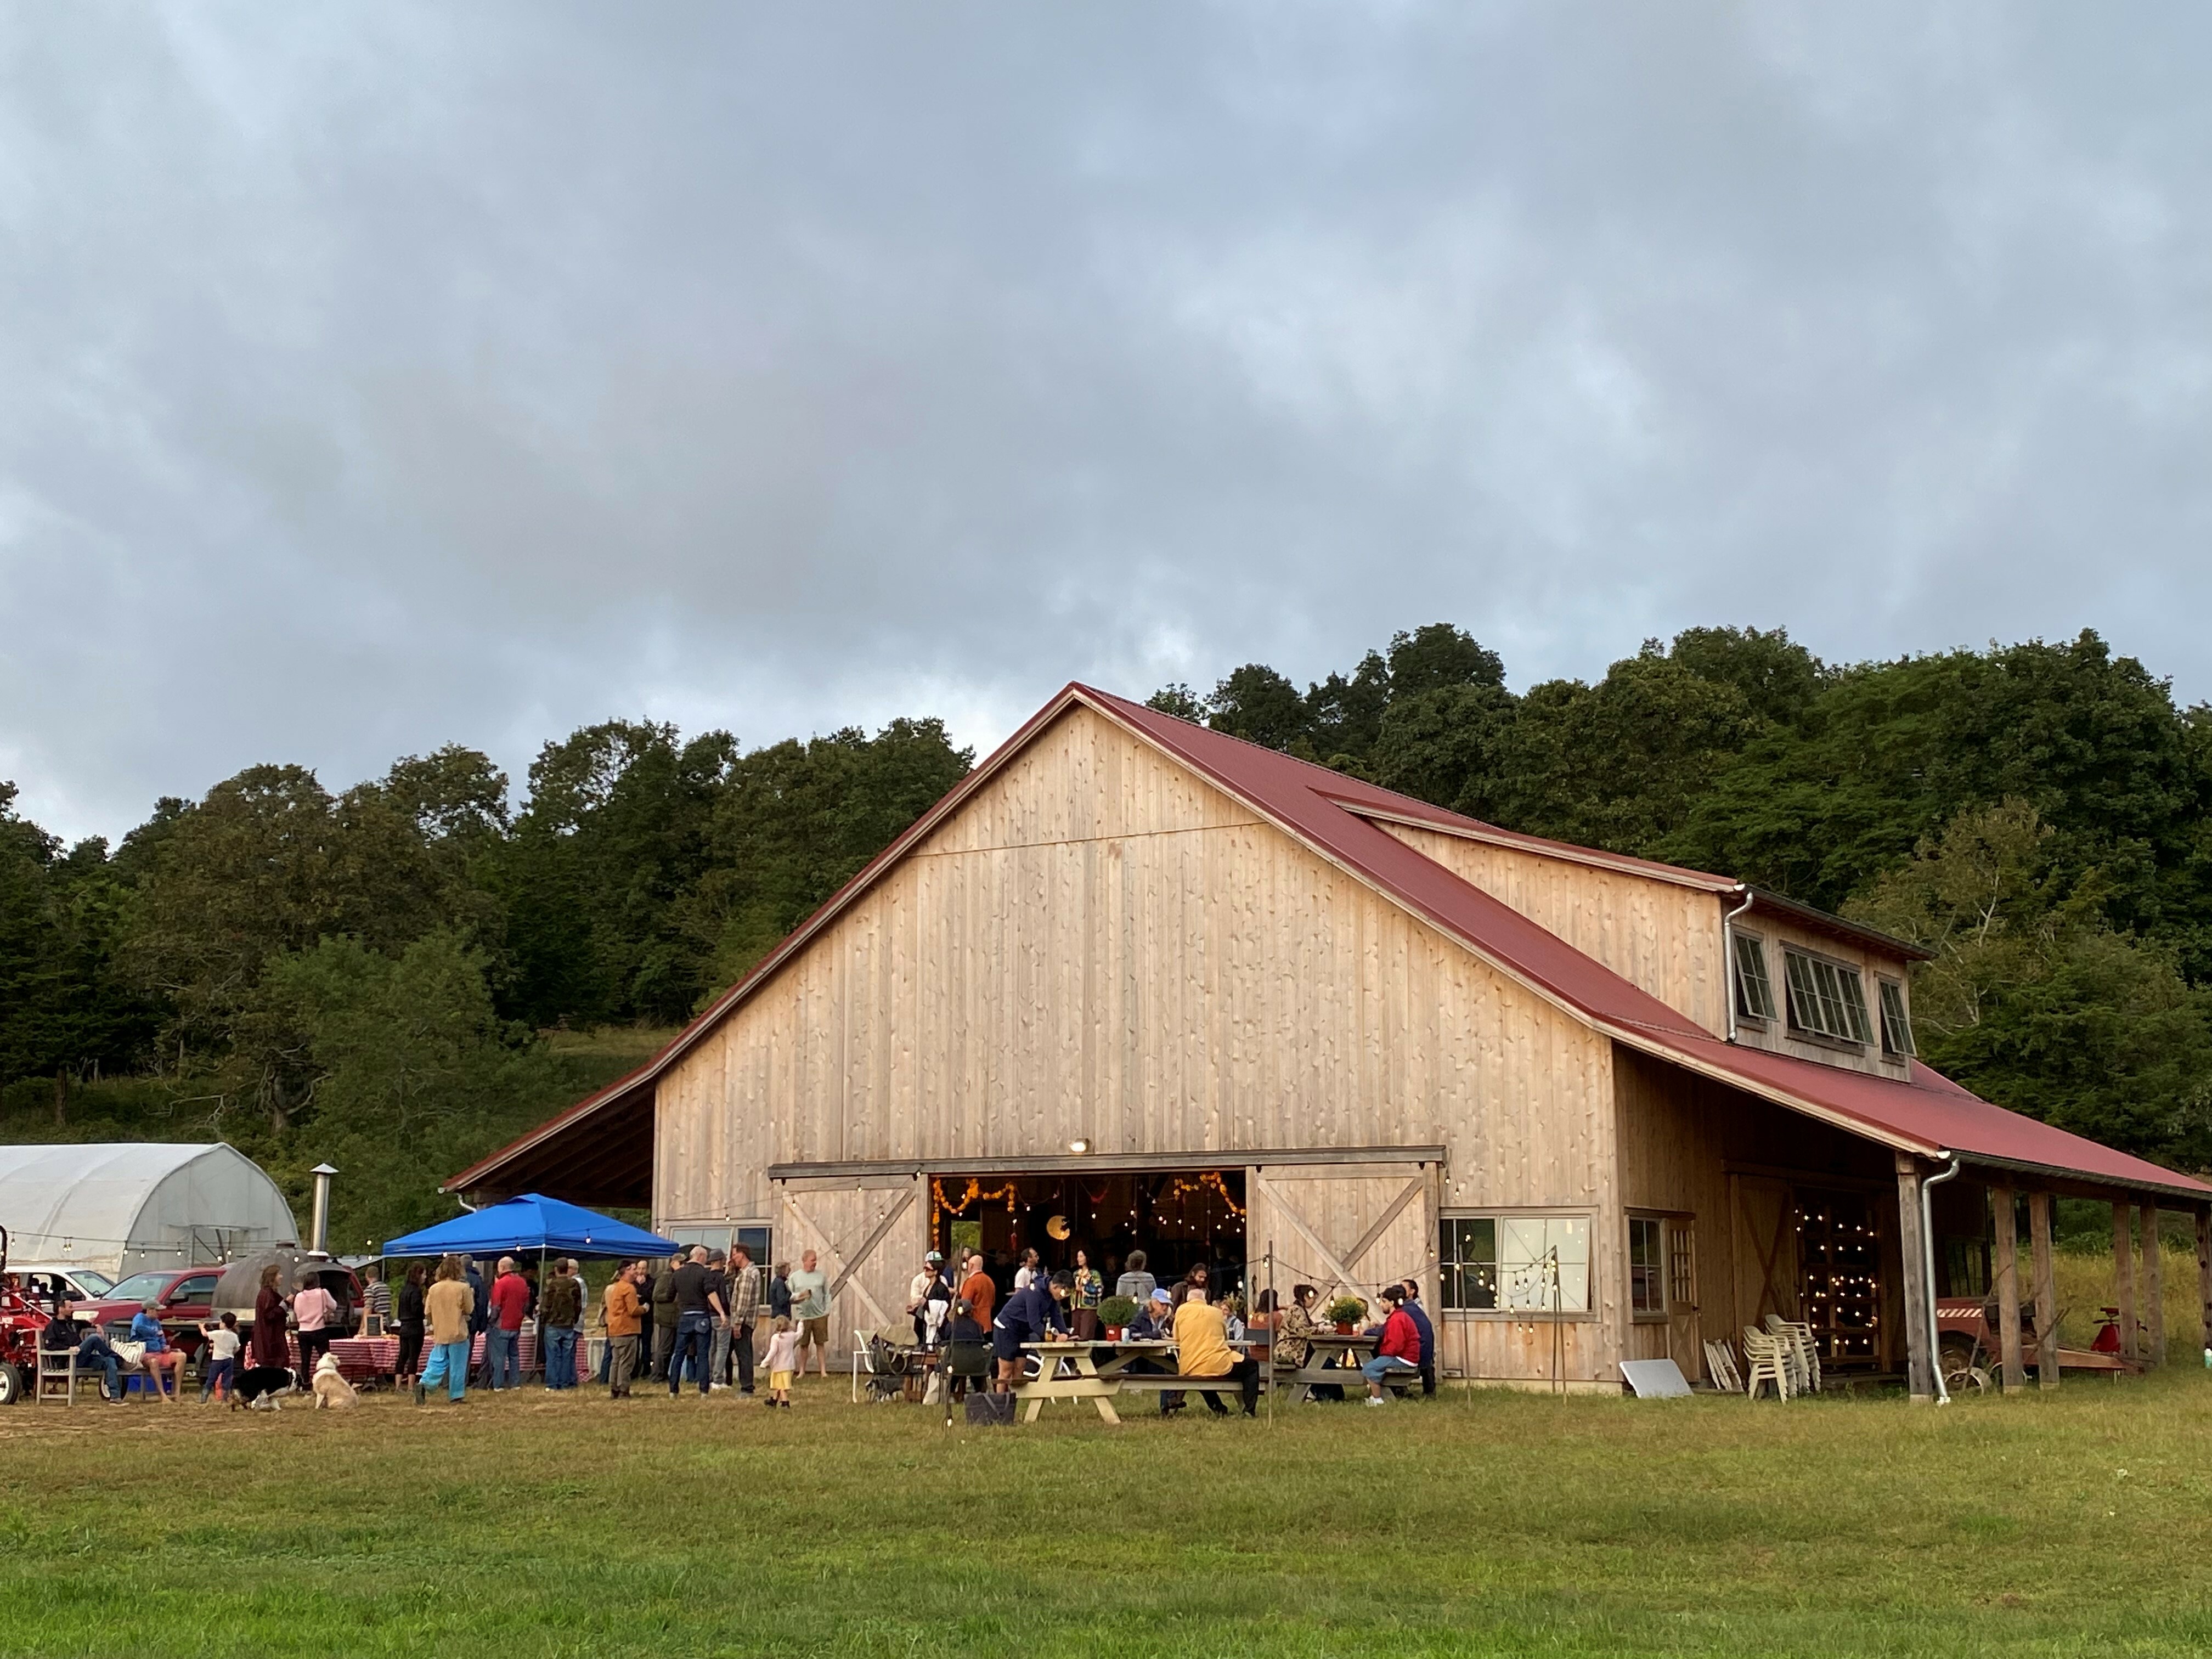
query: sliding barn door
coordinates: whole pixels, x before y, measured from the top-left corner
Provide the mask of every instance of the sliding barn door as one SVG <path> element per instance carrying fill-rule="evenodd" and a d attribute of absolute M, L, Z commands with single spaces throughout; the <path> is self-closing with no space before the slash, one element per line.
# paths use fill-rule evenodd
<path fill-rule="evenodd" d="M 1790 1183 L 1771 1178 L 1732 1176 L 1735 1300 L 1735 1336 L 1746 1326 L 1761 1327 L 1767 1314 L 1776 1314 L 1793 1321 L 1799 1317 L 1796 1192 Z"/>
<path fill-rule="evenodd" d="M 1372 1302 L 1382 1285 L 1410 1277 L 1420 1281 L 1424 1304 L 1436 1308 L 1437 1172 L 1435 1165 L 1321 1163 L 1248 1168 L 1246 1227 L 1248 1267 L 1255 1288 L 1266 1285 L 1267 1255 L 1272 1240 L 1277 1296 L 1285 1303 L 1295 1283 L 1313 1283 L 1324 1299 L 1346 1290 Z"/>
<path fill-rule="evenodd" d="M 853 1343 L 854 1336 L 890 1325 L 912 1331 L 905 1307 L 909 1283 L 926 1249 L 927 1199 L 920 1182 L 911 1177 L 890 1177 L 866 1183 L 795 1181 L 773 1182 L 777 1208 L 777 1255 L 796 1269 L 805 1249 L 816 1250 L 820 1268 L 829 1275 L 831 1294 L 830 1341 L 842 1348 Z"/>

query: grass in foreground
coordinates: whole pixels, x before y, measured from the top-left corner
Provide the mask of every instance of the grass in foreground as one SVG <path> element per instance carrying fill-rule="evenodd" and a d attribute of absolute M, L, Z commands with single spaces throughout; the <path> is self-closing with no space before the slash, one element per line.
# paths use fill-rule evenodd
<path fill-rule="evenodd" d="M 1057 1405 L 1036 1427 L 946 1432 L 926 1408 L 848 1405 L 842 1383 L 810 1383 L 787 1413 L 714 1398 L 513 1395 L 422 1409 L 383 1397 L 351 1413 L 237 1414 L 192 1407 L 12 1408 L 0 1420 L 0 1654 L 73 1655 L 713 1655 L 1337 1656 L 1370 1654 L 2199 1654 L 2212 1647 L 2212 1381 L 2181 1366 L 2142 1383 L 2071 1382 L 2057 1396 L 1967 1400 L 1942 1412 L 1889 1399 L 1650 1402 L 1481 1393 L 1370 1412 L 1355 1406 L 1285 1407 L 1273 1424 L 1134 1415 L 1119 1430 Z"/>

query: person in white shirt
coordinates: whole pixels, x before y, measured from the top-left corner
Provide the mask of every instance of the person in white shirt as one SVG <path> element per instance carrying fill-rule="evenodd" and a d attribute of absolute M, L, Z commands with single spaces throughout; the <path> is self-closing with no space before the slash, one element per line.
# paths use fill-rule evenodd
<path fill-rule="evenodd" d="M 1024 1251 L 1014 1277 L 1013 1286 L 1015 1291 L 1018 1292 L 1042 1277 L 1040 1255 L 1036 1250 L 1031 1249 Z"/>
<path fill-rule="evenodd" d="M 208 1403 L 211 1398 L 227 1400 L 231 1389 L 235 1385 L 238 1357 L 242 1345 L 234 1313 L 225 1312 L 216 1322 L 204 1322 L 199 1328 L 208 1349 L 203 1365 L 202 1405 Z"/>

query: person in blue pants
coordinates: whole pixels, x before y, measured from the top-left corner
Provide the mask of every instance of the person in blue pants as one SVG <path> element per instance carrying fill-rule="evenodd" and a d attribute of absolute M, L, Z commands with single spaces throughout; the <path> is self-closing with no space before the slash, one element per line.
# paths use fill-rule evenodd
<path fill-rule="evenodd" d="M 693 1249 L 690 1259 L 674 1273 L 674 1291 L 678 1316 L 675 1340 L 669 1360 L 668 1380 L 672 1398 L 678 1394 L 687 1365 L 702 1395 L 710 1392 L 709 1361 L 714 1320 L 726 1317 L 726 1310 L 707 1263 L 708 1251 L 701 1245 Z"/>
<path fill-rule="evenodd" d="M 470 1326 L 473 1297 L 458 1258 L 449 1256 L 440 1265 L 437 1279 L 425 1297 L 425 1318 L 430 1359 L 415 1384 L 415 1401 L 419 1405 L 424 1401 L 428 1389 L 442 1380 L 447 1383 L 450 1400 L 456 1404 L 465 1401 L 471 1349 Z"/>

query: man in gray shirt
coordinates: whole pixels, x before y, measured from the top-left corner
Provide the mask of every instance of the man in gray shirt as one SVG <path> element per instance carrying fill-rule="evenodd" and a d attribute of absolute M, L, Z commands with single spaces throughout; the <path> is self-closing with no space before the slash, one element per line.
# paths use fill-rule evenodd
<path fill-rule="evenodd" d="M 788 1283 L 793 1300 L 793 1316 L 799 1333 L 798 1371 L 803 1376 L 808 1345 L 814 1346 L 819 1374 L 827 1380 L 830 1301 L 827 1275 L 818 1269 L 817 1252 L 810 1249 L 803 1253 L 800 1269 L 789 1275 Z"/>

